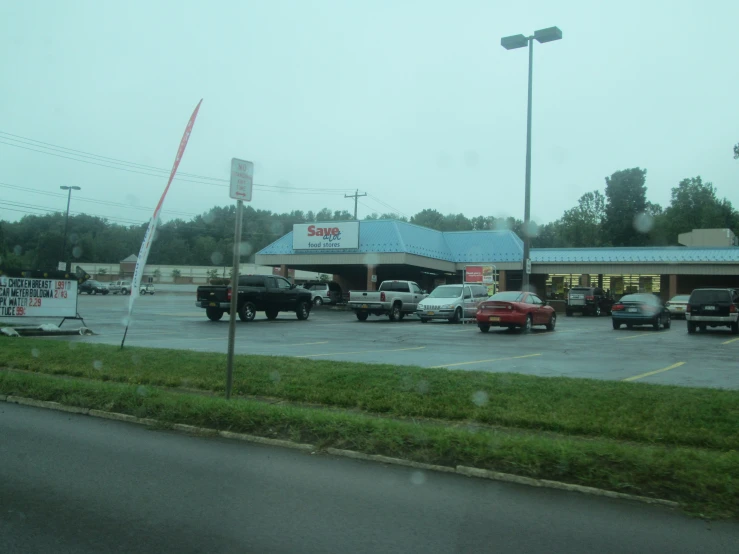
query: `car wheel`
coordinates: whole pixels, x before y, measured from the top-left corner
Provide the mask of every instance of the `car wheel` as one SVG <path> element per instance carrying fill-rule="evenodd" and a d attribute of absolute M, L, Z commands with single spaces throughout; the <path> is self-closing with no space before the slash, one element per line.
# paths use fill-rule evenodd
<path fill-rule="evenodd" d="M 128 290 L 126 289 L 122 289 L 121 292 L 122 295 L 126 295 L 128 294 Z"/>
<path fill-rule="evenodd" d="M 370 315 L 366 312 L 356 312 L 356 316 L 359 321 L 365 321 L 368 319 L 368 315 Z"/>
<path fill-rule="evenodd" d="M 458 323 L 461 321 L 462 317 L 462 312 L 461 308 L 456 308 L 455 312 L 453 317 L 449 319 L 449 322 L 454 323 Z"/>
<path fill-rule="evenodd" d="M 478 324 L 478 326 L 481 332 L 485 333 L 489 332 L 490 328 L 490 325 L 488 324 Z"/>
<path fill-rule="evenodd" d="M 93 289 L 92 290 L 87 293 L 89 294 L 96 295 L 97 290 Z"/>
<path fill-rule="evenodd" d="M 245 302 L 241 307 L 238 312 L 239 317 L 242 322 L 250 322 L 254 320 L 256 313 L 256 306 L 251 302 Z"/>
<path fill-rule="evenodd" d="M 660 330 L 660 326 L 661 320 L 660 316 L 657 316 L 655 319 L 654 323 L 653 321 L 653 328 L 655 331 L 659 331 Z"/>
<path fill-rule="evenodd" d="M 275 320 L 277 317 L 279 312 L 276 310 L 269 310 L 264 313 L 266 313 L 266 317 L 270 320 Z"/>
<path fill-rule="evenodd" d="M 423 323 L 428 323 L 429 319 L 430 318 L 420 318 L 420 321 Z"/>
<path fill-rule="evenodd" d="M 739 334 L 739 321 L 735 322 L 734 322 L 730 325 L 731 333 L 734 334 Z"/>
<path fill-rule="evenodd" d="M 601 308 L 600 306 L 596 306 L 593 312 L 593 314 L 595 317 L 599 317 L 601 314 Z"/>
<path fill-rule="evenodd" d="M 696 325 L 694 322 L 688 321 L 687 324 L 687 330 L 689 334 L 694 334 L 696 331 Z"/>
<path fill-rule="evenodd" d="M 321 297 L 316 297 L 313 301 L 314 306 L 321 306 L 323 303 L 323 301 Z"/>
<path fill-rule="evenodd" d="M 552 315 L 549 322 L 546 326 L 547 331 L 553 331 L 555 330 L 556 322 L 557 318 L 556 313 L 552 313 Z"/>
<path fill-rule="evenodd" d="M 666 318 L 663 323 L 663 327 L 667 330 L 671 328 L 671 315 L 667 314 Z"/>
<path fill-rule="evenodd" d="M 566 315 L 567 317 L 571 317 L 573 314 L 573 313 L 570 309 L 566 309 Z"/>
<path fill-rule="evenodd" d="M 306 302 L 299 302 L 296 311 L 296 315 L 298 320 L 307 320 L 310 314 L 310 305 Z"/>
<path fill-rule="evenodd" d="M 621 324 L 615 321 L 612 321 L 612 325 L 614 330 L 619 330 L 621 326 Z"/>
<path fill-rule="evenodd" d="M 390 321 L 396 321 L 400 319 L 401 310 L 401 306 L 398 302 L 392 306 L 389 316 Z"/>
<path fill-rule="evenodd" d="M 223 309 L 212 307 L 206 307 L 206 315 L 210 321 L 219 321 L 223 317 L 224 313 Z"/>
<path fill-rule="evenodd" d="M 521 331 L 522 333 L 526 334 L 531 332 L 533 325 L 533 320 L 532 315 L 528 315 L 525 324 L 522 326 Z"/>

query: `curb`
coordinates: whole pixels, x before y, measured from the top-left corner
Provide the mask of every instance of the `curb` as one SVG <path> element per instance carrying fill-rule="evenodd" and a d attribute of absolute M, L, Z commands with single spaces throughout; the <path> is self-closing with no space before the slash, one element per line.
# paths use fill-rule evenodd
<path fill-rule="evenodd" d="M 475 478 L 479 478 L 536 487 L 555 489 L 595 496 L 634 501 L 671 508 L 679 508 L 678 502 L 623 493 L 590 487 L 549 480 L 533 478 L 460 465 L 455 467 L 429 464 L 408 460 L 329 447 L 322 451 L 330 455 L 353 459 L 401 466 L 437 472 L 450 473 Z M 314 445 L 233 432 L 182 424 L 166 424 L 154 419 L 140 418 L 126 414 L 70 406 L 58 403 L 8 395 L 0 395 L 0 401 L 70 413 L 80 414 L 105 419 L 149 426 L 159 426 L 194 436 L 218 436 L 228 439 L 293 449 L 316 454 L 320 449 Z"/>

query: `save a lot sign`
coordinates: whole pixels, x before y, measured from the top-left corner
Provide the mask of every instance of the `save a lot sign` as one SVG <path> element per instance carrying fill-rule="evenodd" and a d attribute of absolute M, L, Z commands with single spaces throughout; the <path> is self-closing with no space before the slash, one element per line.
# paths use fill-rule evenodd
<path fill-rule="evenodd" d="M 334 250 L 359 249 L 359 222 L 354 222 L 335 222 L 304 224 L 297 224 L 293 226 L 293 250 Z"/>

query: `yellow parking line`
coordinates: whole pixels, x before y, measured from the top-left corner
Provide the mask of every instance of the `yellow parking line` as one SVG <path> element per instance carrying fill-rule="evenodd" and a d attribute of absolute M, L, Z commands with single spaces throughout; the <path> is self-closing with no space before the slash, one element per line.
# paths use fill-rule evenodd
<path fill-rule="evenodd" d="M 532 354 L 519 356 L 498 358 L 473 361 L 457 363 L 441 365 L 436 366 L 432 366 L 432 368 L 440 368 L 453 367 L 457 366 L 474 364 L 509 360 L 526 358 L 542 356 L 539 352 L 536 354 Z"/>
<path fill-rule="evenodd" d="M 320 357 L 327 356 L 347 355 L 352 354 L 372 353 L 389 352 L 407 351 L 424 349 L 426 347 L 420 346 L 422 347 L 403 348 L 399 349 L 381 350 L 370 350 L 358 351 L 340 352 L 319 354 L 315 354 L 296 356 L 298 358 Z"/>
<path fill-rule="evenodd" d="M 668 371 L 676 368 L 681 366 L 685 364 L 685 362 L 679 362 L 665 368 L 649 372 L 631 377 L 623 379 L 623 381 L 632 381 L 644 378 L 653 375 Z"/>
<path fill-rule="evenodd" d="M 725 344 L 729 344 L 734 342 L 739 341 L 739 337 L 737 338 L 731 339 L 727 341 L 720 343 L 723 345 Z"/>

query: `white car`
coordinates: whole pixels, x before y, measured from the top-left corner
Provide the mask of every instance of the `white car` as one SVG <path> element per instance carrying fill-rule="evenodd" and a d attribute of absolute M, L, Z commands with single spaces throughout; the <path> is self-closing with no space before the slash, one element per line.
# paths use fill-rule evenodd
<path fill-rule="evenodd" d="M 478 305 L 489 298 L 487 286 L 474 284 L 464 284 L 464 293 L 462 284 L 455 285 L 442 285 L 433 290 L 430 295 L 420 302 L 417 307 L 416 314 L 424 324 L 432 319 L 444 319 L 454 323 L 458 322 L 465 318 L 472 318 L 476 316 Z"/>
<path fill-rule="evenodd" d="M 668 310 L 673 318 L 683 317 L 684 319 L 685 316 L 690 295 L 677 295 L 670 299 L 665 305 Z"/>
<path fill-rule="evenodd" d="M 155 289 L 153 284 L 149 283 L 146 283 L 141 285 L 140 290 L 140 295 L 144 295 L 148 294 L 153 295 L 155 294 Z"/>

